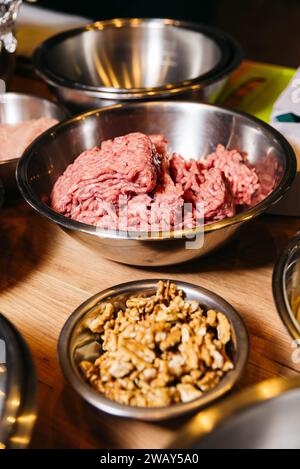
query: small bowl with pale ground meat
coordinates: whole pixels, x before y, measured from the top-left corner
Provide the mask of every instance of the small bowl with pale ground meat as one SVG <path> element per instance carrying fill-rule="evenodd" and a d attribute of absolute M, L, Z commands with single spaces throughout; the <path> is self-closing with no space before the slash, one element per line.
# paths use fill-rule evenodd
<path fill-rule="evenodd" d="M 70 234 L 112 260 L 135 265 L 167 265 L 185 261 L 207 254 L 231 238 L 244 223 L 260 214 L 281 198 L 291 185 L 296 172 L 295 155 L 286 140 L 271 127 L 254 118 L 239 113 L 200 103 L 165 101 L 120 105 L 86 113 L 68 120 L 42 136 L 26 151 L 18 167 L 17 178 L 21 192 L 30 205 L 40 213 L 56 223 Z"/>
<path fill-rule="evenodd" d="M 15 178 L 15 172 L 18 161 L 27 147 L 40 135 L 67 117 L 68 113 L 57 104 L 46 99 L 25 94 L 9 92 L 0 95 L 0 177 L 6 191 L 15 192 L 17 189 Z"/>
<path fill-rule="evenodd" d="M 248 357 L 248 335 L 242 320 L 232 306 L 213 293 L 203 288 L 180 281 L 160 280 L 144 280 L 122 284 L 101 292 L 82 304 L 71 316 L 61 332 L 58 348 L 61 367 L 66 379 L 82 398 L 98 409 L 115 415 L 150 420 L 162 420 L 196 410 L 209 404 L 231 390 L 241 375 Z"/>

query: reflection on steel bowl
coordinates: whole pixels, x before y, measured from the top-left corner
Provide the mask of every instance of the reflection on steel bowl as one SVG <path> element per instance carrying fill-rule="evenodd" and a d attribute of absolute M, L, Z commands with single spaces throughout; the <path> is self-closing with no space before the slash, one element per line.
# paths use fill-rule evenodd
<path fill-rule="evenodd" d="M 58 348 L 61 367 L 66 379 L 71 385 L 85 400 L 98 409 L 115 415 L 146 420 L 163 420 L 196 410 L 214 401 L 232 389 L 243 372 L 248 356 L 248 335 L 243 321 L 234 309 L 224 300 L 206 289 L 184 282 L 176 281 L 177 288 L 186 294 L 185 302 L 169 279 L 132 281 L 131 282 L 115 286 L 99 293 L 85 302 L 72 314 L 61 332 Z M 130 324 L 119 326 L 125 333 L 117 338 L 126 342 L 127 352 L 122 351 L 122 358 L 131 351 L 129 363 L 122 359 L 109 368 L 113 374 L 122 374 L 125 366 L 129 372 L 139 375 L 141 387 L 147 383 L 143 382 L 143 373 L 139 374 L 138 370 L 143 371 L 143 363 L 147 365 L 157 355 L 152 367 L 148 366 L 147 371 L 157 375 L 146 395 L 138 388 L 136 393 L 131 393 L 130 379 L 126 378 L 115 386 L 112 380 L 105 388 L 107 392 L 100 392 L 105 380 L 103 374 L 105 367 L 100 366 L 100 373 L 103 378 L 96 383 L 90 364 L 98 358 L 98 364 L 104 357 L 109 361 L 113 354 L 98 356 L 103 352 L 102 347 L 113 347 L 113 334 L 106 333 L 105 345 L 94 331 L 101 331 L 104 319 L 115 310 L 124 309 L 126 302 L 133 315 L 138 302 L 144 300 L 135 295 L 154 296 L 155 309 L 149 320 L 158 314 L 162 317 L 155 325 L 161 328 L 157 346 L 164 350 L 159 358 L 159 352 L 142 345 L 144 339 L 149 341 L 151 348 L 151 328 L 147 327 L 147 338 L 143 337 L 143 319 L 134 322 L 141 333 L 139 344 L 132 347 L 134 340 L 126 340 L 126 331 L 129 332 Z M 191 373 L 187 372 L 181 384 L 179 378 L 177 389 L 172 389 L 171 378 L 165 368 L 166 361 L 176 374 L 190 369 Z M 186 319 L 193 329 L 193 324 L 202 322 L 202 327 L 197 327 L 199 349 L 189 338 L 188 327 L 183 330 L 185 322 L 183 318 L 186 310 Z M 176 341 L 181 342 L 177 355 L 169 350 L 170 341 L 175 341 L 172 351 L 176 350 Z M 169 325 L 173 326 L 172 333 L 168 334 L 167 340 L 163 340 L 163 329 L 167 330 Z M 117 331 L 119 318 L 125 320 L 119 313 L 113 330 Z M 219 355 L 213 350 L 217 345 L 224 355 Z M 94 385 L 87 383 L 83 374 L 90 378 Z M 118 392 L 118 384 L 124 387 L 124 392 Z M 192 385 L 191 380 L 195 383 L 199 377 L 197 387 Z M 145 308 L 151 308 L 146 298 Z M 98 313 L 104 307 L 104 316 Z M 207 356 L 198 356 L 199 350 Z M 144 316 L 140 305 L 140 318 Z M 170 353 L 170 360 L 164 359 Z M 143 359 L 146 352 L 146 364 Z M 136 365 L 136 373 L 132 368 Z M 95 374 L 99 373 L 95 366 Z"/>
<path fill-rule="evenodd" d="M 198 413 L 184 428 L 173 442 L 169 449 L 185 448 L 206 449 L 299 449 L 300 413 L 299 407 L 300 391 L 300 379 L 298 377 L 289 379 L 283 378 L 277 378 L 269 379 L 233 395 L 222 402 L 212 406 L 208 409 Z"/>
<path fill-rule="evenodd" d="M 25 448 L 29 445 L 32 431 L 36 418 L 36 388 L 37 382 L 35 370 L 32 358 L 29 349 L 21 336 L 15 328 L 4 316 L 0 314 L 0 449 L 16 449 Z"/>
<path fill-rule="evenodd" d="M 273 271 L 273 293 L 277 310 L 292 337 L 298 340 L 300 339 L 300 236 L 298 233 L 288 244 L 280 255 Z"/>
<path fill-rule="evenodd" d="M 136 265 L 168 265 L 186 261 L 205 255 L 219 247 L 231 238 L 243 224 L 267 210 L 271 205 L 280 199 L 289 188 L 295 176 L 296 170 L 296 160 L 292 149 L 285 139 L 271 127 L 252 117 L 243 114 L 209 105 L 188 102 L 157 101 L 153 102 L 120 105 L 91 112 L 73 118 L 60 124 L 37 139 L 27 150 L 20 161 L 17 170 L 17 181 L 22 194 L 29 204 L 42 215 L 56 223 L 72 236 L 108 258 L 124 263 Z M 262 185 L 267 189 L 271 183 L 274 187 L 270 194 L 261 202 L 232 217 L 206 225 L 204 229 L 204 243 L 200 246 L 195 243 L 186 248 L 186 241 L 191 240 L 188 231 L 181 231 L 172 236 L 168 233 L 159 233 L 149 239 L 139 233 L 136 236 L 125 232 L 113 233 L 69 219 L 53 211 L 48 205 L 53 185 L 66 168 L 81 152 L 98 144 L 103 140 L 134 131 L 152 134 L 162 132 L 171 143 L 172 149 L 188 158 L 202 158 L 215 149 L 215 144 L 220 143 L 229 148 L 239 148 L 247 152 L 250 163 L 255 167 Z"/>
<path fill-rule="evenodd" d="M 8 124 L 13 125 L 20 124 L 33 119 L 46 118 L 61 121 L 67 117 L 68 113 L 55 103 L 45 99 L 25 94 L 9 92 L 1 95 L 0 98 L 0 124 Z M 2 181 L 6 192 L 14 193 L 17 189 L 15 178 L 15 171 L 19 158 L 7 159 L 2 159 L 0 156 L 0 178 Z M 12 142 L 12 144 L 19 145 L 19 142 Z"/>
<path fill-rule="evenodd" d="M 61 100 L 71 108 L 88 109 L 111 105 L 120 102 L 136 100 L 149 100 L 175 97 L 206 101 L 218 94 L 232 71 L 238 67 L 242 58 L 240 46 L 227 34 L 206 26 L 169 19 L 117 19 L 98 22 L 88 26 L 59 34 L 45 41 L 36 51 L 33 60 L 37 71 Z"/>

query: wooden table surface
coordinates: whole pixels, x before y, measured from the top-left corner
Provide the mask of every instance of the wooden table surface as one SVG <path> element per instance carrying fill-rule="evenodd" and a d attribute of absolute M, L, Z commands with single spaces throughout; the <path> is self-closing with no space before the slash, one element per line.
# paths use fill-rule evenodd
<path fill-rule="evenodd" d="M 0 215 L 0 310 L 16 325 L 27 341 L 33 354 L 38 374 L 39 405 L 38 418 L 31 445 L 36 448 L 161 448 L 169 443 L 185 419 L 161 423 L 148 423 L 113 417 L 96 411 L 86 404 L 65 384 L 58 365 L 56 354 L 57 340 L 63 324 L 75 308 L 90 296 L 105 288 L 125 281 L 163 276 L 194 283 L 212 290 L 226 299 L 239 311 L 246 323 L 250 334 L 250 353 L 249 362 L 239 387 L 244 387 L 273 376 L 292 376 L 300 372 L 300 365 L 292 362 L 292 340 L 281 322 L 274 305 L 271 287 L 273 265 L 280 251 L 298 228 L 300 220 L 293 218 L 264 215 L 249 225 L 235 240 L 211 256 L 184 265 L 149 269 L 125 266 L 104 259 L 70 237 L 57 227 L 36 214 L 22 200 L 6 201 Z M 29 91 L 30 87 L 26 81 L 17 79 L 12 84 L 13 89 Z M 45 94 L 43 86 L 34 84 L 34 91 L 39 94 Z"/>

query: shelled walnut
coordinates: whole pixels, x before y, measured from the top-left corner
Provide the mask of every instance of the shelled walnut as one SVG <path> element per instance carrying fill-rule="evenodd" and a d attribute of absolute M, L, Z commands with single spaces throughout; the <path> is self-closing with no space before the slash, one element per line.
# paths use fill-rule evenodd
<path fill-rule="evenodd" d="M 230 323 L 223 313 L 212 310 L 205 311 L 197 302 L 186 299 L 184 292 L 177 287 L 175 283 L 159 281 L 155 295 L 136 294 L 128 297 L 125 308 L 121 309 L 112 302 L 99 305 L 92 320 L 86 326 L 100 339 L 102 354 L 93 362 L 84 360 L 80 364 L 81 372 L 89 383 L 108 398 L 127 405 L 143 407 L 159 407 L 181 402 L 187 402 L 195 399 L 216 386 L 227 372 L 233 369 L 234 365 L 228 354 L 228 346 L 231 342 L 232 332 Z"/>

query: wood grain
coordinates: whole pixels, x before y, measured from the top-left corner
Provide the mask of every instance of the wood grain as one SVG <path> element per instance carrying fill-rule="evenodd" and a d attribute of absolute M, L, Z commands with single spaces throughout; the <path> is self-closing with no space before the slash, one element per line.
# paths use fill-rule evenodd
<path fill-rule="evenodd" d="M 274 306 L 271 287 L 273 265 L 280 251 L 299 227 L 299 219 L 264 215 L 244 229 L 234 241 L 209 257 L 179 266 L 149 269 L 124 266 L 104 259 L 62 232 L 59 228 L 37 215 L 22 200 L 6 203 L 0 213 L 0 309 L 20 330 L 31 348 L 37 369 L 39 384 L 39 414 L 31 446 L 37 448 L 157 448 L 166 446 L 186 419 L 159 424 L 147 423 L 113 417 L 96 411 L 86 404 L 65 384 L 58 366 L 56 354 L 57 340 L 63 324 L 75 308 L 90 296 L 105 288 L 124 281 L 150 278 L 167 277 L 188 281 L 211 289 L 231 303 L 243 317 L 249 330 L 251 346 L 249 362 L 243 378 L 239 386 L 244 387 L 272 376 L 291 376 L 300 372 L 300 364 L 296 365 L 292 362 L 292 341 L 281 321 Z M 15 77 L 10 89 L 45 95 L 44 85 Z"/>

